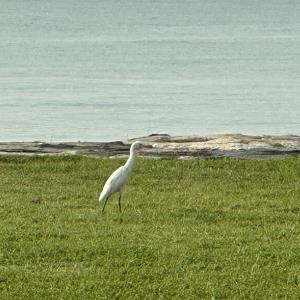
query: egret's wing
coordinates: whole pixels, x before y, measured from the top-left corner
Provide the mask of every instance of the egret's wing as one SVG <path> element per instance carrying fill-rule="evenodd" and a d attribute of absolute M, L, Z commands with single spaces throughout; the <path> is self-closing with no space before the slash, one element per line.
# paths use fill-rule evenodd
<path fill-rule="evenodd" d="M 120 182 L 123 177 L 123 166 L 120 167 L 112 173 L 105 184 L 109 184 L 113 186 L 117 186 L 119 182 Z"/>
<path fill-rule="evenodd" d="M 124 174 L 123 166 L 121 166 L 111 174 L 109 178 L 107 180 L 104 186 L 100 196 L 100 201 L 106 198 L 113 193 L 119 190 L 124 181 L 124 179 L 123 172 Z"/>

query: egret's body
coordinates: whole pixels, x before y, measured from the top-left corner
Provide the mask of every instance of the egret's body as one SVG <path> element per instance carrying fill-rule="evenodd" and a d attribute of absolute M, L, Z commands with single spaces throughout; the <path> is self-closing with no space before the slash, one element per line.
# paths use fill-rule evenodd
<path fill-rule="evenodd" d="M 127 161 L 124 166 L 119 167 L 117 170 L 115 170 L 107 180 L 99 197 L 99 201 L 100 203 L 104 203 L 102 212 L 103 211 L 104 211 L 106 204 L 108 200 L 111 195 L 118 192 L 119 194 L 119 208 L 121 212 L 121 202 L 122 192 L 124 187 L 133 168 L 136 154 L 136 150 L 141 146 L 141 142 L 136 142 L 131 145 L 130 151 L 130 155 Z"/>

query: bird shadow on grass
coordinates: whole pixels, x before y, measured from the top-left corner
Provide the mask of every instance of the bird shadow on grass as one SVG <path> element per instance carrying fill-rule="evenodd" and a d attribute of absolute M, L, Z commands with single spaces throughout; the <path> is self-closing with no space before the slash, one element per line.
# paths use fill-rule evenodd
<path fill-rule="evenodd" d="M 124 219 L 123 212 L 116 211 L 118 212 L 112 211 L 107 210 L 103 212 L 101 211 L 99 212 L 99 216 L 101 220 L 107 221 L 109 220 L 120 224 L 124 222 Z"/>

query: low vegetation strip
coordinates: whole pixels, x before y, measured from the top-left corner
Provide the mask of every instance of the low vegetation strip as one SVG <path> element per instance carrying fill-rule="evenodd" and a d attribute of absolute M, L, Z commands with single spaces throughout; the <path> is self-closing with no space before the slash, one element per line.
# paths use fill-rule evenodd
<path fill-rule="evenodd" d="M 103 215 L 97 199 L 102 186 L 109 174 L 120 165 L 124 163 L 123 159 L 106 159 L 76 156 L 0 156 L 0 299 L 266 299 L 277 298 L 296 299 L 300 296 L 300 157 L 271 160 L 210 159 L 206 160 L 159 160 L 137 159 L 136 167 L 123 195 L 123 214 L 118 211 L 117 197 L 110 199 Z"/>

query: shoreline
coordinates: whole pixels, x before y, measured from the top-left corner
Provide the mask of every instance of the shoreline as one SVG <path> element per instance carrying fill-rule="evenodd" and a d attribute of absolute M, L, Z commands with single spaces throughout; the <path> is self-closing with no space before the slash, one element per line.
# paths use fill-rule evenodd
<path fill-rule="evenodd" d="M 104 142 L 67 142 L 57 143 L 35 142 L 0 142 L 0 155 L 90 155 L 106 157 L 121 157 L 129 155 L 130 144 L 137 140 L 141 141 L 144 145 L 140 152 L 140 156 L 158 158 L 191 158 L 195 157 L 204 158 L 232 157 L 241 158 L 265 158 L 283 156 L 296 155 L 300 155 L 300 136 L 294 135 L 285 135 L 281 136 L 269 135 L 258 135 L 258 136 L 238 134 L 224 134 L 205 136 L 191 135 L 193 136 L 171 136 L 167 134 L 150 134 L 152 135 L 122 141 Z"/>

